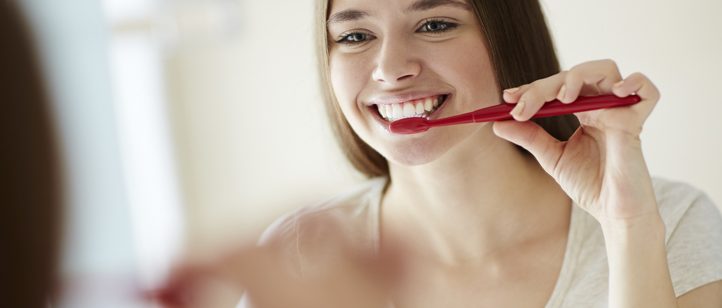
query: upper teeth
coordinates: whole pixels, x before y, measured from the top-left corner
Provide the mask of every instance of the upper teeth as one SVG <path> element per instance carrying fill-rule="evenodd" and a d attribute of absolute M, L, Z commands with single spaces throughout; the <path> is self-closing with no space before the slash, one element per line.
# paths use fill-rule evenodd
<path fill-rule="evenodd" d="M 383 118 L 390 121 L 411 117 L 421 117 L 426 116 L 435 110 L 439 105 L 443 98 L 444 97 L 439 95 L 422 99 L 390 104 L 377 104 L 378 111 Z"/>

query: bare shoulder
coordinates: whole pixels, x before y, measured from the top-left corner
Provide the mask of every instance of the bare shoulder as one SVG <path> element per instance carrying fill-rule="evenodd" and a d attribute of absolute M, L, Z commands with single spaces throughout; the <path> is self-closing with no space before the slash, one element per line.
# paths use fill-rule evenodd
<path fill-rule="evenodd" d="M 374 179 L 363 183 L 349 190 L 319 204 L 298 209 L 279 218 L 269 226 L 260 238 L 259 244 L 282 250 L 284 255 L 298 268 L 308 267 L 310 263 L 316 263 L 323 262 L 326 258 L 339 255 L 339 251 L 351 249 L 373 249 L 375 244 L 378 219 L 376 210 L 380 201 L 380 195 L 385 183 L 385 179 Z"/>

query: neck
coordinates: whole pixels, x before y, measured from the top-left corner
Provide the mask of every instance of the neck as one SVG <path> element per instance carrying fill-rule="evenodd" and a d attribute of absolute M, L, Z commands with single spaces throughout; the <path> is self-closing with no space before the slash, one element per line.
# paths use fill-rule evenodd
<path fill-rule="evenodd" d="M 387 231 L 399 234 L 411 234 L 415 241 L 412 248 L 443 263 L 458 263 L 467 260 L 482 260 L 510 247 L 558 233 L 568 227 L 570 208 L 570 201 L 553 179 L 545 173 L 532 156 L 522 152 L 512 144 L 495 136 L 489 126 L 479 130 L 478 134 L 452 149 L 434 162 L 419 166 L 390 165 L 392 180 L 383 200 L 383 223 L 396 229 Z"/>

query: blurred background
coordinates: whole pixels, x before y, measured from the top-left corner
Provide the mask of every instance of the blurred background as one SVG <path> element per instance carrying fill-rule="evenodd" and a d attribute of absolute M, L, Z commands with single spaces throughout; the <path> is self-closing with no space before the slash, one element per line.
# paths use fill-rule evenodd
<path fill-rule="evenodd" d="M 63 271 L 63 307 L 151 307 L 130 295 L 136 287 L 156 287 L 179 256 L 205 257 L 221 247 L 255 239 L 272 220 L 287 211 L 321 201 L 363 180 L 342 157 L 324 117 L 313 52 L 313 1 L 183 0 L 76 0 L 72 2 L 23 0 L 22 4 L 36 37 L 54 101 L 53 107 L 61 140 L 67 199 Z M 722 20 L 716 17 L 722 9 L 722 2 L 713 0 L 669 1 L 578 1 L 542 0 L 564 69 L 584 61 L 603 58 L 616 59 L 624 75 L 640 70 L 650 77 L 662 91 L 662 99 L 643 131 L 644 150 L 652 175 L 688 182 L 706 191 L 720 207 L 722 201 L 722 99 L 717 93 L 722 80 Z"/>

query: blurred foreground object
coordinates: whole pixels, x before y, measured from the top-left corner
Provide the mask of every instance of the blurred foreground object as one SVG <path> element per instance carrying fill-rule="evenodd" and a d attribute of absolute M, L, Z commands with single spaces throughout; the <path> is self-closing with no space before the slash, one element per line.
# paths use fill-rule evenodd
<path fill-rule="evenodd" d="M 272 242 L 259 245 L 247 244 L 211 260 L 200 262 L 188 262 L 178 266 L 163 289 L 149 292 L 148 296 L 155 299 L 167 308 L 192 308 L 209 307 L 222 292 L 246 292 L 240 308 L 279 308 L 284 307 L 307 308 L 389 308 L 403 277 L 403 250 L 400 245 L 390 244 L 388 249 L 378 253 L 355 246 L 354 242 L 331 235 L 314 254 L 305 256 L 303 262 L 311 265 L 302 269 L 283 243 Z M 326 229 L 329 224 L 322 219 L 312 222 L 320 229 Z"/>
<path fill-rule="evenodd" d="M 61 204 L 54 126 L 51 121 L 49 104 L 28 30 L 14 1 L 0 1 L 0 94 L 3 110 L 0 114 L 0 195 L 3 199 L 0 203 L 0 296 L 3 307 L 21 307 L 25 308 L 46 307 L 49 300 L 55 296 L 58 253 L 60 237 L 59 232 Z"/>

